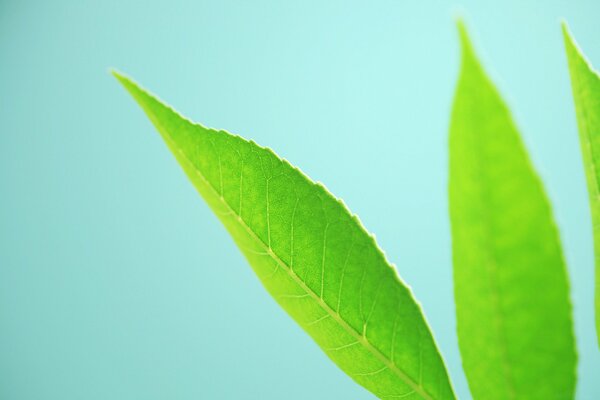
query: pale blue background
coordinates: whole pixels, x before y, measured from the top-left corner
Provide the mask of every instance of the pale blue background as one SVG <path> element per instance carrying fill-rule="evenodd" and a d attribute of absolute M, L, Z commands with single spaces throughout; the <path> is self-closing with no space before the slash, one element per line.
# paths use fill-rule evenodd
<path fill-rule="evenodd" d="M 128 73 L 190 117 L 211 126 L 227 129 L 269 146 L 327 186 L 361 216 L 422 303 L 446 359 L 458 394 L 466 400 L 469 396 L 458 353 L 452 295 L 450 241 L 447 208 L 447 124 L 458 67 L 458 43 L 452 17 L 465 14 L 485 64 L 507 98 L 553 202 L 569 263 L 580 357 L 578 399 L 600 399 L 600 354 L 595 343 L 592 307 L 593 286 L 592 243 L 586 191 L 559 22 L 564 16 L 591 60 L 600 67 L 600 2 L 465 1 L 459 6 L 453 2 L 395 1 L 138 1 L 44 1 L 0 0 L 0 399 L 369 399 L 373 397 L 340 372 L 266 294 L 222 227 L 196 193 L 144 115 L 107 72 L 112 65 Z"/>

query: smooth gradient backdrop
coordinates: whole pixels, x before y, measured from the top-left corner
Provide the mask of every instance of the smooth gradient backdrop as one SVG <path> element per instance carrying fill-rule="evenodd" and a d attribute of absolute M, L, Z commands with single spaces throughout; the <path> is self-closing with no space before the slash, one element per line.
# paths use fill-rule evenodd
<path fill-rule="evenodd" d="M 455 331 L 447 193 L 447 127 L 460 58 L 454 17 L 464 14 L 483 62 L 508 101 L 552 201 L 560 228 L 571 279 L 579 357 L 578 399 L 600 399 L 600 357 L 593 326 L 593 260 L 590 218 L 567 67 L 559 22 L 564 17 L 590 60 L 600 68 L 600 3 L 596 1 L 316 1 L 84 1 L 0 0 L 0 398 L 8 400 L 251 399 L 370 399 L 374 397 L 343 374 L 269 297 L 223 228 L 197 194 L 141 110 L 108 73 L 109 66 L 126 72 L 188 116 L 209 126 L 227 129 L 270 147 L 325 185 L 358 213 L 421 302 L 448 365 L 458 396 L 470 399 L 462 369 Z"/>

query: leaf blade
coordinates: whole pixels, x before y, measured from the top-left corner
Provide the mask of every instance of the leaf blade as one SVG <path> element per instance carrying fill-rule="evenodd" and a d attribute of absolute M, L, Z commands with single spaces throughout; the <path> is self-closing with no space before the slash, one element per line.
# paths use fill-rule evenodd
<path fill-rule="evenodd" d="M 357 382 L 381 398 L 432 399 L 453 399 L 454 395 L 445 367 L 426 322 L 408 287 L 403 284 L 370 235 L 340 201 L 329 194 L 323 186 L 315 184 L 298 170 L 269 150 L 223 131 L 212 130 L 190 122 L 122 75 L 115 72 L 116 77 L 137 101 L 157 128 L 194 185 L 228 230 L 270 294 L 315 341 L 336 364 Z"/>
<path fill-rule="evenodd" d="M 572 398 L 574 394 L 576 358 L 568 281 L 557 230 L 541 181 L 535 172 L 507 107 L 477 59 L 463 24 L 459 23 L 462 52 L 462 66 L 454 101 L 450 131 L 450 181 L 449 188 L 456 308 L 459 345 L 468 382 L 475 399 L 518 399 Z"/>
<path fill-rule="evenodd" d="M 600 75 L 591 65 L 585 57 L 569 31 L 567 25 L 563 23 L 562 28 L 571 79 L 573 98 L 574 98 L 581 148 L 586 174 L 593 228 L 595 260 L 595 310 L 597 339 L 600 346 L 600 201 Z"/>

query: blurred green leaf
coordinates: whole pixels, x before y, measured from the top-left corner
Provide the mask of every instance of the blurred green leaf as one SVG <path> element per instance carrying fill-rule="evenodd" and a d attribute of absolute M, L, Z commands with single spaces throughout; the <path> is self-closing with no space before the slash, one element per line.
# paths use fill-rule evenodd
<path fill-rule="evenodd" d="M 591 210 L 594 239 L 596 274 L 595 309 L 596 313 L 596 327 L 600 346 L 600 75 L 595 71 L 579 49 L 569 32 L 567 25 L 563 23 L 563 32 L 570 73 L 579 131 L 579 135 L 587 179 Z"/>
<path fill-rule="evenodd" d="M 357 382 L 382 399 L 455 399 L 445 367 L 425 319 L 409 288 L 401 281 L 396 272 L 356 217 L 321 185 L 315 183 L 270 150 L 223 131 L 209 129 L 185 119 L 124 76 L 114 74 L 145 111 L 199 192 L 227 229 L 270 294 L 313 339 L 334 362 Z M 223 296 L 236 296 L 232 291 Z"/>
<path fill-rule="evenodd" d="M 462 66 L 454 101 L 450 130 L 450 173 L 449 194 L 452 231 L 455 295 L 459 344 L 470 388 L 475 399 L 572 399 L 575 391 L 576 356 L 568 281 L 557 230 L 548 201 L 539 178 L 535 172 L 506 105 L 477 60 L 463 24 L 458 23 L 462 47 Z"/>

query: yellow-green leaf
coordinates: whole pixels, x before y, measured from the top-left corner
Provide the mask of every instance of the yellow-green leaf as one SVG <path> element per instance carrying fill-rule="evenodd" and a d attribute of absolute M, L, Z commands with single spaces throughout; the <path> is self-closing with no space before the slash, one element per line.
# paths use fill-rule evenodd
<path fill-rule="evenodd" d="M 575 383 L 576 355 L 567 275 L 556 226 L 541 181 L 535 172 L 507 107 L 477 59 L 464 27 L 460 22 L 459 27 L 462 49 L 462 64 L 452 112 L 450 131 L 450 178 L 449 189 L 452 232 L 455 294 L 459 344 L 465 370 L 473 397 L 480 400 L 543 399 L 570 399 L 574 397 Z"/>
<path fill-rule="evenodd" d="M 587 179 L 592 219 L 595 255 L 595 266 L 596 270 L 595 277 L 595 295 L 596 329 L 600 346 L 600 75 L 592 67 L 576 44 L 569 32 L 567 26 L 563 23 L 563 32 L 571 79 L 573 96 L 574 97 L 581 147 Z"/>
<path fill-rule="evenodd" d="M 227 229 L 270 294 L 338 366 L 357 382 L 382 399 L 455 399 L 444 364 L 425 319 L 409 288 L 403 283 L 377 246 L 374 239 L 340 201 L 332 196 L 322 185 L 316 184 L 298 170 L 266 148 L 224 131 L 209 129 L 185 119 L 124 76 L 114 74 L 140 105 L 158 130 L 196 188 Z M 250 329 L 261 329 L 259 321 Z M 233 292 L 223 296 L 235 296 Z"/>

